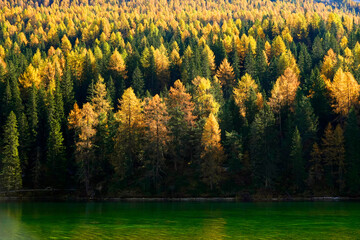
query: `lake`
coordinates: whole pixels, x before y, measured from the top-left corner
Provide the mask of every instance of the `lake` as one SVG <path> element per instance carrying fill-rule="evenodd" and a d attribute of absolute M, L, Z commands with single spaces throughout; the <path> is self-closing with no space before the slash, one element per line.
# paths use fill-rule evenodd
<path fill-rule="evenodd" d="M 356 202 L 291 202 L 245 203 L 225 202 L 221 203 L 209 202 L 147 202 L 143 203 L 135 202 L 73 203 L 38 203 L 27 202 L 23 203 L 0 203 L 0 239 L 10 240 L 15 239 L 135 239 L 360 239 L 360 203 Z"/>

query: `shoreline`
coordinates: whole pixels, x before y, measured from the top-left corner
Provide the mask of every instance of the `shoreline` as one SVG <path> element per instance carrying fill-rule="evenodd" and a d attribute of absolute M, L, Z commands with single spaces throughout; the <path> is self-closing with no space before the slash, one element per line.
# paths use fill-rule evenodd
<path fill-rule="evenodd" d="M 72 197 L 62 197 L 58 198 L 54 197 L 0 197 L 0 203 L 9 202 L 165 202 L 230 202 L 237 202 L 242 203 L 248 202 L 252 203 L 263 202 L 326 202 L 349 201 L 360 201 L 360 197 L 342 197 L 325 196 L 321 197 L 303 197 L 283 198 L 279 197 L 269 198 L 263 198 L 246 200 L 236 197 L 178 197 L 174 198 L 168 197 L 118 197 L 96 198 Z"/>

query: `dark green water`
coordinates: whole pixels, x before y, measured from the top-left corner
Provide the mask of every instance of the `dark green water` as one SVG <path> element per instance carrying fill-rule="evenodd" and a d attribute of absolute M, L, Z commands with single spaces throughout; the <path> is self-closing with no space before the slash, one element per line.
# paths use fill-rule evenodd
<path fill-rule="evenodd" d="M 16 239 L 360 239 L 360 203 L 352 202 L 306 202 L 284 203 L 125 203 L 0 203 L 0 239 L 11 240 Z"/>

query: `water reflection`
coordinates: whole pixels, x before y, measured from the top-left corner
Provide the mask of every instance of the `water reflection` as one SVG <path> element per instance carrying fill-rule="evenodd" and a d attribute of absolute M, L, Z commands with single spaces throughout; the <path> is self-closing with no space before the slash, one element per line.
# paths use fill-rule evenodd
<path fill-rule="evenodd" d="M 49 239 L 149 239 L 229 239 L 250 238 L 265 239 L 299 239 L 303 238 L 312 239 L 356 239 L 360 234 L 360 203 L 299 203 L 259 204 L 227 203 L 0 203 L 0 239 L 13 240 L 32 239 L 36 240 Z"/>

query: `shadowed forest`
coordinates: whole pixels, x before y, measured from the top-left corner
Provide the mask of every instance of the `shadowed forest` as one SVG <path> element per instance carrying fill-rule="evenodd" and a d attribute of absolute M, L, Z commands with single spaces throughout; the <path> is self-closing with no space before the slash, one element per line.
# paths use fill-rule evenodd
<path fill-rule="evenodd" d="M 0 2 L 0 189 L 5 192 L 23 189 L 76 189 L 76 194 L 93 197 L 154 196 L 239 196 L 243 195 L 280 196 L 358 196 L 360 192 L 360 130 L 359 126 L 360 94 L 360 47 L 359 4 L 351 1 L 333 2 L 249 0 L 215 1 L 195 0 L 71 1 L 38 1 L 6 0 Z"/>

